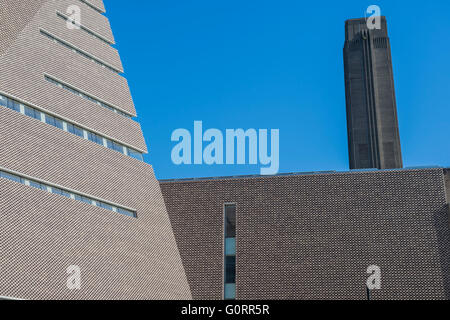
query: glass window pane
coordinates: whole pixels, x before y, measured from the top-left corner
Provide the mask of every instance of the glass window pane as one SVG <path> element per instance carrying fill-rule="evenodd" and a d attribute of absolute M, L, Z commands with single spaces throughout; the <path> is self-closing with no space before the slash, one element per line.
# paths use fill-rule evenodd
<path fill-rule="evenodd" d="M 54 126 L 55 124 L 55 119 L 54 117 L 49 115 L 45 115 L 45 122 L 50 125 Z"/>
<path fill-rule="evenodd" d="M 70 193 L 67 192 L 63 190 L 61 192 L 61 196 L 68 197 L 66 198 L 71 198 L 71 197 Z"/>
<path fill-rule="evenodd" d="M 25 109 L 25 115 L 30 116 L 28 117 L 32 117 L 34 114 L 34 113 L 33 109 L 29 108 L 30 107 L 25 106 L 24 111 Z"/>
<path fill-rule="evenodd" d="M 83 130 L 80 128 L 76 126 L 71 124 L 67 124 L 68 132 L 69 132 L 76 135 L 80 137 L 84 137 Z"/>
<path fill-rule="evenodd" d="M 62 191 L 62 190 L 58 188 L 52 187 L 52 193 L 54 194 L 61 195 Z"/>
<path fill-rule="evenodd" d="M 2 106 L 6 107 L 7 105 L 7 98 L 1 95 L 0 96 L 0 106 Z"/>
<path fill-rule="evenodd" d="M 30 186 L 34 188 L 41 189 L 42 191 L 43 187 L 40 183 L 39 183 L 32 181 L 30 181 Z"/>
<path fill-rule="evenodd" d="M 117 151 L 121 153 L 124 153 L 123 146 L 110 140 L 107 140 L 107 144 L 108 148 L 112 149 L 113 150 Z"/>
<path fill-rule="evenodd" d="M 45 122 L 48 124 L 60 129 L 63 129 L 63 121 L 59 119 L 52 116 L 46 114 L 45 117 Z"/>
<path fill-rule="evenodd" d="M 88 140 L 93 141 L 91 142 L 95 142 L 95 134 L 91 132 L 88 132 Z"/>
<path fill-rule="evenodd" d="M 228 300 L 232 300 L 236 299 L 236 285 L 234 284 L 225 284 L 225 291 L 224 298 Z"/>
<path fill-rule="evenodd" d="M 34 113 L 33 117 L 38 120 L 41 120 L 41 112 L 35 109 L 34 108 Z"/>
<path fill-rule="evenodd" d="M 226 205 L 225 208 L 225 237 L 228 238 L 236 238 L 236 205 L 232 204 L 234 205 Z"/>
<path fill-rule="evenodd" d="M 115 150 L 121 153 L 125 153 L 124 152 L 123 146 L 117 143 L 114 143 L 114 150 Z"/>
<path fill-rule="evenodd" d="M 112 141 L 107 139 L 107 146 L 109 149 L 113 149 L 113 142 Z"/>
<path fill-rule="evenodd" d="M 120 208 L 117 208 L 118 213 L 131 217 L 136 218 L 136 213 L 135 213 L 131 211 Z"/>
<path fill-rule="evenodd" d="M 90 198 L 82 197 L 82 200 L 81 201 L 87 204 L 93 205 L 92 204 L 92 200 L 88 199 Z"/>
<path fill-rule="evenodd" d="M 7 99 L 7 107 L 10 109 L 20 112 L 20 104 L 16 102 L 11 99 Z"/>
<path fill-rule="evenodd" d="M 236 265 L 236 257 L 234 256 L 226 256 L 225 259 L 225 283 L 235 283 Z"/>
<path fill-rule="evenodd" d="M 75 195 L 75 200 L 83 202 L 87 204 L 88 204 L 92 205 L 92 201 L 90 199 L 83 196 L 77 195 Z"/>
<path fill-rule="evenodd" d="M 55 127 L 60 129 L 63 130 L 63 121 L 57 118 L 54 118 L 54 125 Z"/>
<path fill-rule="evenodd" d="M 111 211 L 113 210 L 112 206 L 105 203 L 100 202 L 100 204 L 99 202 L 101 208 Z"/>
<path fill-rule="evenodd" d="M 128 154 L 129 156 L 138 160 L 143 161 L 143 157 L 142 153 L 139 152 L 130 148 L 128 148 Z"/>
<path fill-rule="evenodd" d="M 235 256 L 236 254 L 236 238 L 226 238 L 225 241 L 225 255 L 230 256 Z"/>
<path fill-rule="evenodd" d="M 103 145 L 103 138 L 99 136 L 94 133 L 90 132 L 88 132 L 88 139 L 91 141 L 100 145 Z"/>
<path fill-rule="evenodd" d="M 25 110 L 25 115 L 26 115 L 33 118 L 40 120 L 41 119 L 40 112 L 37 110 L 36 109 L 25 106 L 24 108 Z"/>
<path fill-rule="evenodd" d="M 24 181 L 21 177 L 20 177 L 4 172 L 1 172 L 1 176 L 2 178 L 10 180 L 15 182 L 22 183 L 23 185 Z"/>
<path fill-rule="evenodd" d="M 77 136 L 84 137 L 83 129 L 80 128 L 76 126 L 74 126 L 75 130 L 75 133 Z"/>

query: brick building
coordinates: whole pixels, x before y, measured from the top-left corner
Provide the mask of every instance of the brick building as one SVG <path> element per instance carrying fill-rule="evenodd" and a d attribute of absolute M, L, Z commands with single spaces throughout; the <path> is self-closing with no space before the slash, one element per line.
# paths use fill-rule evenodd
<path fill-rule="evenodd" d="M 0 0 L 0 284 L 0 296 L 28 299 L 190 299 L 191 295 L 170 223 L 159 187 L 151 166 L 143 162 L 142 155 L 147 151 L 128 86 L 118 52 L 113 46 L 114 38 L 101 0 L 36 0 L 30 1 Z M 68 290 L 66 283 L 68 266 L 79 266 L 81 273 L 81 290 Z M 79 10 L 81 18 L 79 28 L 73 28 L 68 19 Z"/>
<path fill-rule="evenodd" d="M 366 273 L 368 266 L 375 265 L 381 268 L 382 288 L 371 293 L 371 299 L 450 299 L 450 224 L 448 206 L 450 195 L 449 171 L 437 168 L 354 172 L 306 173 L 268 177 L 264 176 L 160 181 L 161 187 L 194 299 L 221 299 L 225 297 L 241 299 L 367 299 L 366 281 L 370 275 Z M 224 210 L 230 206 L 235 207 L 235 249 L 231 262 L 236 265 L 228 265 L 226 225 L 230 223 Z M 230 288 L 227 284 L 229 272 L 235 285 Z"/>
<path fill-rule="evenodd" d="M 151 166 L 143 162 L 142 155 L 147 151 L 118 52 L 113 46 L 114 38 L 101 0 L 0 0 L 0 297 L 33 299 L 366 299 L 367 266 L 378 265 L 382 273 L 382 289 L 372 292 L 372 299 L 448 299 L 450 284 L 449 225 L 450 171 L 438 168 L 355 172 L 301 173 L 266 177 L 261 176 L 157 181 Z M 69 290 L 67 267 L 78 266 L 81 273 L 81 290 Z M 396 118 L 391 115 L 388 126 L 396 147 Z M 81 19 L 77 28 L 67 23 L 78 8 Z M 392 158 L 382 161 L 401 167 L 399 148 L 395 165 Z M 384 39 L 363 45 L 377 45 L 384 49 Z M 358 51 L 349 47 L 349 60 Z M 395 106 L 390 99 L 386 109 Z"/>

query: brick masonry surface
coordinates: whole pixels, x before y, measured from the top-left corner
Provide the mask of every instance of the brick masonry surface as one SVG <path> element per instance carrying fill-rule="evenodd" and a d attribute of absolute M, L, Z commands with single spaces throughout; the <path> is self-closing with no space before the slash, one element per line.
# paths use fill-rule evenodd
<path fill-rule="evenodd" d="M 61 36 L 61 39 L 78 45 L 90 54 L 101 56 L 97 51 L 101 51 L 105 55 L 111 55 L 111 64 L 115 59 L 112 49 L 99 39 L 95 39 L 89 34 L 82 34 L 80 30 L 68 30 L 62 20 L 56 16 L 56 9 L 65 12 L 64 8 L 71 4 L 71 0 L 46 1 L 37 12 L 17 35 L 4 34 L 0 35 L 10 40 L 11 46 L 0 57 L 0 91 L 19 98 L 25 102 L 55 113 L 60 116 L 68 118 L 81 125 L 146 152 L 146 146 L 139 123 L 124 117 L 44 80 L 44 74 L 48 74 L 105 102 L 129 112 L 135 115 L 135 110 L 126 79 L 120 75 L 99 65 L 40 34 L 39 29 L 58 30 L 55 34 Z M 109 24 L 104 16 L 93 10 L 81 2 L 77 1 L 82 9 L 82 24 L 104 24 L 104 29 L 109 30 Z M 9 20 L 22 15 L 11 9 Z M 115 65 L 121 65 L 120 60 L 117 56 Z M 92 17 L 101 17 L 99 22 Z"/>
<path fill-rule="evenodd" d="M 374 264 L 382 268 L 382 289 L 372 293 L 372 299 L 448 299 L 450 282 L 449 222 L 442 169 L 408 170 L 323 174 L 187 181 L 161 181 L 160 183 L 194 299 L 221 299 L 223 287 L 223 204 L 234 201 L 237 205 L 237 299 L 366 299 L 367 267 Z"/>
<path fill-rule="evenodd" d="M 103 1 L 101 0 L 86 0 L 86 2 L 91 4 L 98 8 L 99 9 L 103 11 L 105 11 L 105 7 Z"/>
<path fill-rule="evenodd" d="M 138 211 L 139 219 L 131 218 L 9 181 L 0 178 L 0 230 L 1 252 L 0 295 L 26 299 L 187 299 L 191 297 L 185 274 L 178 254 L 170 225 L 157 185 L 148 186 L 146 198 L 149 199 Z M 67 277 L 66 268 L 74 264 L 81 268 L 81 290 L 69 290 L 66 285 Z"/>
<path fill-rule="evenodd" d="M 42 5 L 46 0 L 25 1 L 9 0 L 2 0 L 1 4 L 2 4 L 0 12 L 0 32 L 1 36 L 0 47 L 0 56 L 10 47 L 12 43 L 17 37 L 25 26 L 29 23 Z"/>
<path fill-rule="evenodd" d="M 192 297 L 160 188 L 150 165 L 114 151 L 6 108 L 0 106 L 0 168 L 10 170 L 97 198 L 137 210 L 136 219 L 0 178 L 0 296 L 28 299 L 188 299 Z M 107 18 L 80 1 L 57 0 L 39 1 L 20 1 L 0 0 L 0 91 L 32 104 L 118 140 L 146 151 L 146 146 L 139 124 L 53 85 L 44 80 L 44 74 L 48 73 L 70 84 L 133 113 L 134 107 L 125 78 L 51 41 L 39 33 L 39 27 L 49 28 L 63 38 L 117 66 L 121 66 L 117 51 L 87 33 L 71 32 L 56 15 L 56 10 L 63 11 L 68 4 L 78 4 L 82 10 L 82 24 L 112 40 L 112 35 Z M 66 271 L 71 264 L 81 267 L 81 290 L 69 290 L 66 285 L 68 275 Z M 87 0 L 102 8 L 102 0 Z"/>

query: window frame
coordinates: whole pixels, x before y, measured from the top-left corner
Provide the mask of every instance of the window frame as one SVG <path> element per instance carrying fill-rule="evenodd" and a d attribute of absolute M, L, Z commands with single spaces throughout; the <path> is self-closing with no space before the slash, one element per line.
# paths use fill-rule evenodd
<path fill-rule="evenodd" d="M 236 289 L 237 285 L 237 243 L 237 218 L 238 206 L 236 202 L 225 202 L 223 205 L 223 240 L 223 269 L 222 294 L 223 300 L 236 300 L 237 293 Z M 231 239 L 234 237 L 227 237 L 227 207 L 234 206 L 235 214 L 234 224 L 235 254 L 233 255 L 226 255 L 226 239 Z M 227 258 L 231 258 L 234 257 L 235 264 L 234 265 L 234 283 L 230 283 L 226 282 L 227 280 Z M 234 285 L 234 297 L 231 298 L 226 296 L 226 288 L 231 286 L 229 285 Z"/>

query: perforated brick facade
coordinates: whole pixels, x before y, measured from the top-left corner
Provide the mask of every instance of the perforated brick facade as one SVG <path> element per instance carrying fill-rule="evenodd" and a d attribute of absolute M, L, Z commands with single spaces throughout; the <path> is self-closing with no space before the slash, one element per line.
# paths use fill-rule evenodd
<path fill-rule="evenodd" d="M 59 44 L 53 42 L 40 32 L 41 28 L 47 31 L 58 30 L 55 34 L 68 43 L 75 45 L 84 50 L 88 53 L 99 58 L 106 55 L 112 55 L 111 59 L 104 60 L 112 65 L 121 66 L 119 58 L 113 58 L 115 49 L 110 48 L 102 41 L 97 39 L 81 30 L 68 30 L 64 21 L 56 15 L 56 11 L 66 12 L 65 7 L 74 3 L 69 0 L 45 1 L 36 13 L 18 35 L 6 37 L 15 39 L 13 44 L 5 51 L 0 60 L 0 90 L 5 94 L 19 98 L 22 102 L 34 105 L 63 117 L 68 118 L 79 124 L 143 151 L 148 151 L 138 122 L 124 117 L 46 81 L 43 75 L 49 75 L 77 89 L 119 109 L 135 114 L 135 110 L 126 79 L 122 76 Z M 103 25 L 102 29 L 109 30 L 109 24 L 106 18 L 83 3 L 77 0 L 76 4 L 81 8 L 81 23 L 85 25 Z M 18 15 L 17 11 L 10 10 L 12 15 Z M 104 55 L 95 52 L 100 50 Z M 12 5 L 7 0 L 6 5 Z"/>
<path fill-rule="evenodd" d="M 137 213 L 137 219 L 98 207 L 95 203 L 88 204 L 0 177 L 0 296 L 28 299 L 191 299 L 190 290 L 158 183 L 150 165 L 60 129 L 21 113 L 0 105 L 0 171 L 8 171 L 69 190 L 125 208 L 131 208 Z M 126 80 L 123 76 L 98 64 L 66 47 L 52 41 L 40 33 L 41 28 L 118 69 L 122 67 L 117 51 L 102 40 L 84 31 L 68 29 L 64 20 L 57 16 L 56 11 L 66 13 L 67 6 L 75 4 L 81 8 L 81 24 L 113 42 L 114 40 L 107 18 L 85 3 L 90 3 L 103 10 L 102 0 L 72 1 L 62 0 L 34 1 L 20 1 L 0 0 L 0 94 L 16 100 L 24 105 L 32 106 L 108 138 L 124 143 L 137 150 L 146 151 L 145 142 L 138 123 L 45 80 L 45 74 L 55 77 L 80 90 L 135 115 L 135 110 Z M 69 290 L 67 286 L 67 267 L 77 265 L 81 270 L 81 290 Z"/>
<path fill-rule="evenodd" d="M 442 169 L 383 171 L 321 174 L 186 181 L 160 181 L 161 187 L 194 299 L 221 299 L 223 295 L 223 203 L 237 203 L 237 299 L 367 299 L 366 291 L 367 269 L 370 265 L 380 266 L 382 273 L 382 290 L 372 292 L 372 299 L 448 299 L 450 284 L 450 234 L 443 173 Z"/>

